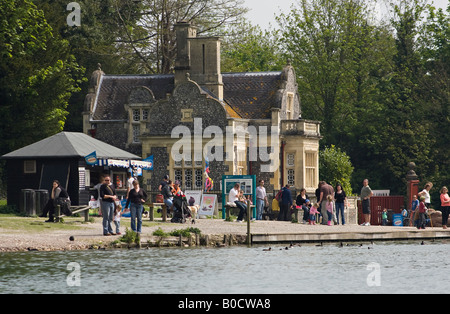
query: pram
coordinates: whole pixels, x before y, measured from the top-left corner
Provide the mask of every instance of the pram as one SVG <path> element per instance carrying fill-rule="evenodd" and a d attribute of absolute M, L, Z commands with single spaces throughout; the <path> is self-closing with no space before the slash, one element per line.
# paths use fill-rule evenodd
<path fill-rule="evenodd" d="M 184 223 L 186 222 L 186 218 L 192 217 L 192 214 L 188 206 L 187 199 L 183 196 L 179 196 L 175 195 L 173 199 L 173 207 L 174 211 L 173 213 L 173 217 L 170 222 L 177 223 Z"/>

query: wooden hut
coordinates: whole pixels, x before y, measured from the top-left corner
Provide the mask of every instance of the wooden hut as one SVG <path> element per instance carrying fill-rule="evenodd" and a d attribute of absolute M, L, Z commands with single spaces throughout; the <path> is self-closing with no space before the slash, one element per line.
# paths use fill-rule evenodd
<path fill-rule="evenodd" d="M 22 191 L 26 189 L 35 190 L 51 190 L 53 180 L 59 180 L 62 186 L 66 188 L 71 199 L 72 205 L 84 205 L 88 203 L 90 196 L 90 188 L 97 184 L 101 174 L 107 174 L 111 176 L 118 189 L 125 188 L 124 184 L 128 168 L 119 162 L 113 163 L 107 161 L 112 160 L 119 161 L 140 160 L 140 157 L 96 139 L 83 133 L 71 132 L 62 132 L 2 156 L 6 161 L 7 183 L 7 197 L 8 205 L 14 205 L 19 207 Z M 95 151 L 99 164 L 91 167 L 86 161 L 85 157 Z"/>

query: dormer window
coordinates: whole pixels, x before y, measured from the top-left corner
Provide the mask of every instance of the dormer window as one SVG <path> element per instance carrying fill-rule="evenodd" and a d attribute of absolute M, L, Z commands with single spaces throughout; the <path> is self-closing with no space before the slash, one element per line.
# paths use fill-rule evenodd
<path fill-rule="evenodd" d="M 134 109 L 132 112 L 133 117 L 133 121 L 135 122 L 139 122 L 140 120 L 140 109 Z"/>

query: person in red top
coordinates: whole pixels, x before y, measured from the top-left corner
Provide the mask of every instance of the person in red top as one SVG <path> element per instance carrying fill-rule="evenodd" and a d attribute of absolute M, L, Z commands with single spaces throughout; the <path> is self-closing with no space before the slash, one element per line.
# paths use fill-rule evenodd
<path fill-rule="evenodd" d="M 443 186 L 440 191 L 441 208 L 442 214 L 442 223 L 443 229 L 447 229 L 448 219 L 450 211 L 450 198 L 448 194 L 448 190 L 446 186 Z"/>
<path fill-rule="evenodd" d="M 426 214 L 427 208 L 424 201 L 425 201 L 425 197 L 423 196 L 420 197 L 420 202 L 418 210 L 419 212 L 419 220 L 417 226 L 418 229 L 425 229 L 426 221 L 425 212 Z"/>

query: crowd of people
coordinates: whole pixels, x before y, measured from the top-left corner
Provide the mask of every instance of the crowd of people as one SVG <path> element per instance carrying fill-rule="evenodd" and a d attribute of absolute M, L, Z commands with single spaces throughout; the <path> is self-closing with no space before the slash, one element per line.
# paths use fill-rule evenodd
<path fill-rule="evenodd" d="M 300 189 L 299 193 L 294 199 L 288 184 L 283 187 L 274 198 L 272 204 L 273 211 L 279 209 L 277 220 L 282 221 L 291 221 L 294 209 L 303 210 L 302 222 L 314 225 L 318 223 L 330 226 L 334 223 L 345 225 L 345 210 L 348 206 L 347 194 L 339 183 L 333 186 L 324 181 L 320 181 L 315 193 L 316 203 L 312 203 L 304 188 Z M 98 197 L 102 218 L 103 234 L 106 236 L 120 234 L 120 219 L 122 211 L 122 204 L 118 197 L 114 186 L 109 175 L 103 175 L 95 188 L 98 189 Z M 126 201 L 125 208 L 130 208 L 131 226 L 132 230 L 139 233 L 142 231 L 142 216 L 144 209 L 143 205 L 148 197 L 146 191 L 139 186 L 139 182 L 128 172 Z M 431 204 L 430 190 L 434 186 L 429 181 L 418 194 L 413 196 L 411 207 L 411 218 L 417 228 L 424 229 L 427 221 L 427 211 Z M 56 179 L 53 184 L 49 200 L 43 211 L 42 218 L 49 214 L 48 222 L 54 222 L 55 208 L 58 204 L 70 203 L 70 198 L 65 190 Z M 174 213 L 174 197 L 183 195 L 179 181 L 173 182 L 166 175 L 158 188 L 162 196 L 162 202 L 166 205 L 168 214 Z M 228 202 L 239 208 L 237 222 L 242 222 L 247 212 L 247 207 L 251 200 L 251 195 L 244 196 L 244 191 L 240 189 L 240 184 L 236 183 L 228 194 Z M 362 226 L 369 226 L 371 217 L 370 200 L 373 195 L 368 179 L 364 179 L 360 194 L 364 219 Z M 269 202 L 263 180 L 259 180 L 256 190 L 256 215 L 255 220 L 263 220 L 263 214 L 269 207 Z M 440 190 L 440 210 L 442 214 L 442 227 L 447 230 L 448 219 L 450 212 L 450 199 L 447 187 L 443 186 Z M 385 209 L 382 214 L 383 225 L 387 225 L 387 212 Z M 115 230 L 111 227 L 114 221 Z"/>

